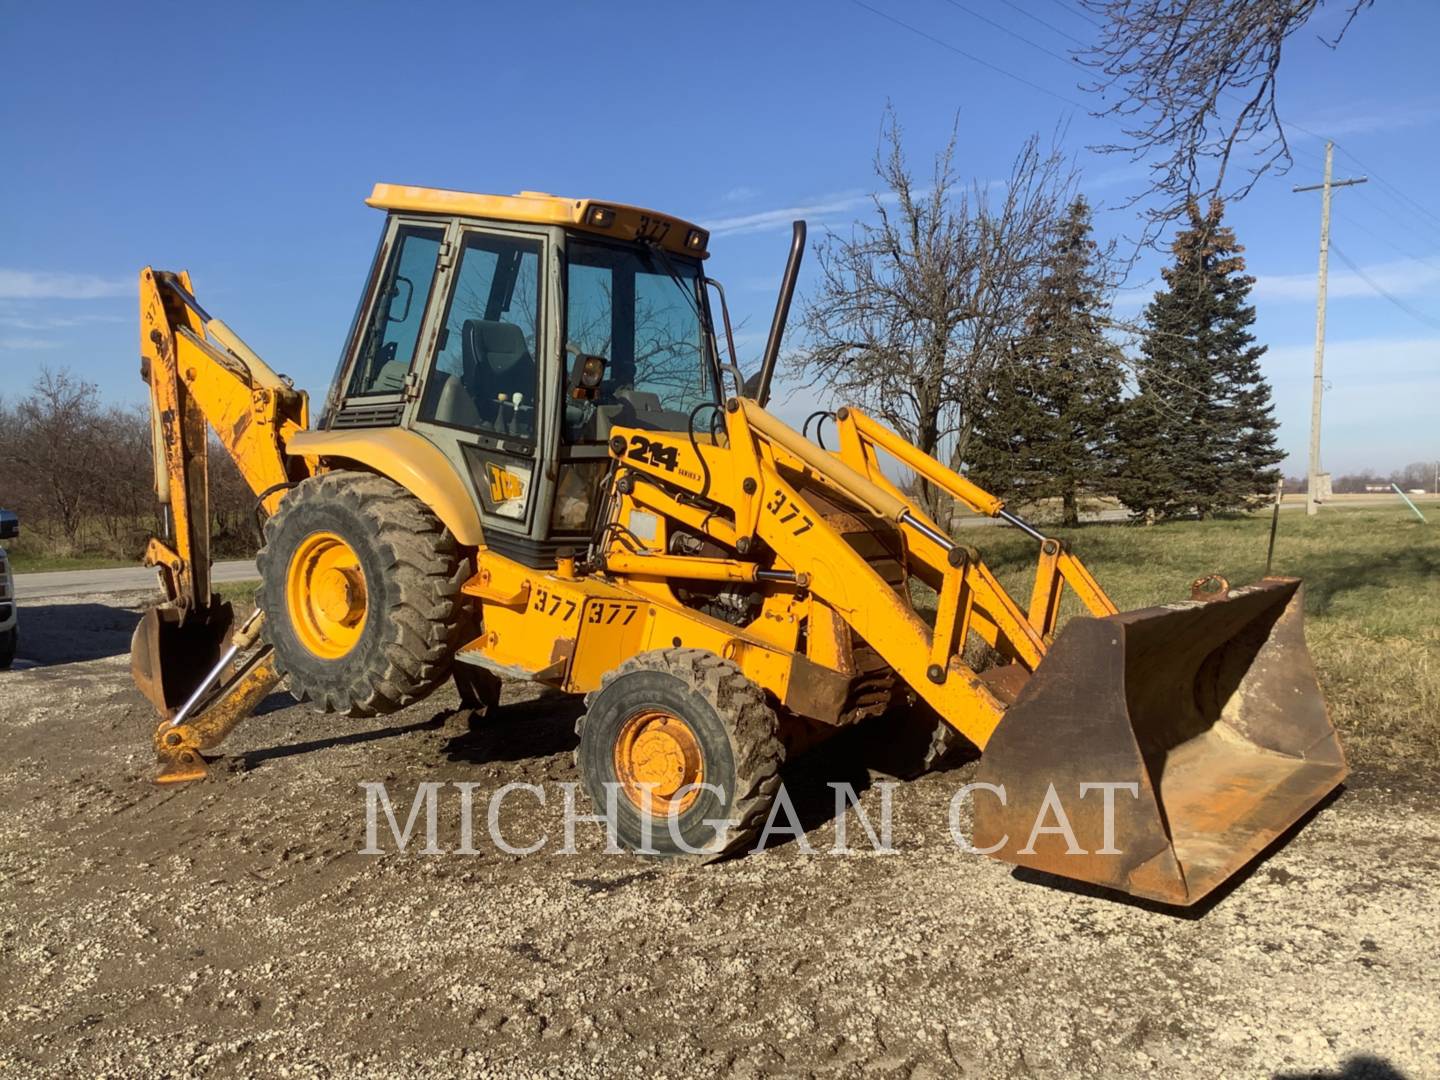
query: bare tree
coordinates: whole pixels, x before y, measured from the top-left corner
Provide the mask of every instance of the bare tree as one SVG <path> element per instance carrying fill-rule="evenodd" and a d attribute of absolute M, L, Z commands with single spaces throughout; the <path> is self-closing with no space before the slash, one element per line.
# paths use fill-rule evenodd
<path fill-rule="evenodd" d="M 157 518 L 154 488 L 149 414 L 147 408 L 111 406 L 93 419 L 95 437 L 104 448 L 102 475 L 95 477 L 96 485 L 89 513 L 99 530 L 108 554 L 118 558 L 135 558 L 142 550 Z"/>
<path fill-rule="evenodd" d="M 71 549 L 79 546 L 81 530 L 103 484 L 103 448 L 96 426 L 101 413 L 96 385 L 76 378 L 66 371 L 44 368 L 29 393 L 7 412 L 0 456 L 0 498 L 35 520 L 54 526 Z"/>
<path fill-rule="evenodd" d="M 817 249 L 821 280 L 805 311 L 806 343 L 794 358 L 800 377 L 874 413 L 928 454 L 959 468 L 964 461 L 976 410 L 1010 355 L 1010 344 L 1021 335 L 1054 230 L 1073 192 L 1073 173 L 1056 149 L 1044 150 L 1037 136 L 1026 139 L 998 193 L 982 181 L 962 182 L 954 167 L 956 133 L 935 157 L 929 182 L 917 183 L 906 164 L 901 131 L 893 113 L 888 113 L 874 167 L 884 189 L 873 196 L 875 223 L 857 221 L 846 238 L 829 232 Z M 946 515 L 925 484 L 918 489 L 928 507 Z"/>
<path fill-rule="evenodd" d="M 96 386 L 63 370 L 43 369 L 27 396 L 12 405 L 0 404 L 0 505 L 19 512 L 41 548 L 58 555 L 101 553 L 115 558 L 138 559 L 149 535 L 157 531 L 161 517 L 154 490 L 150 419 L 147 407 L 102 406 Z M 253 493 L 212 434 L 209 474 L 217 553 L 250 554 L 257 548 Z"/>
<path fill-rule="evenodd" d="M 1206 205 L 1215 198 L 1242 198 L 1266 171 L 1291 165 L 1291 151 L 1276 105 L 1277 80 L 1284 44 L 1324 6 L 1327 0 L 1080 0 L 1084 8 L 1104 20 L 1097 43 L 1076 55 L 1099 76 L 1091 89 L 1114 102 L 1096 115 L 1115 119 L 1124 129 L 1125 141 L 1095 148 L 1149 161 L 1151 176 L 1148 190 L 1131 201 L 1156 198 L 1146 210 L 1153 238 L 1164 224 L 1183 217 L 1190 202 Z M 1359 12 L 1375 0 L 1345 0 L 1348 17 L 1328 46 L 1336 47 Z M 1240 146 L 1248 146 L 1252 156 L 1240 181 L 1230 180 L 1232 159 Z"/>

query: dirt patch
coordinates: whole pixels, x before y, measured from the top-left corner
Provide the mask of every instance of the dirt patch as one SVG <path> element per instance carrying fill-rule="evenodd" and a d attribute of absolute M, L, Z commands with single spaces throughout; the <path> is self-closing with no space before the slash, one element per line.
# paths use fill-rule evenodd
<path fill-rule="evenodd" d="M 1440 977 L 1433 962 L 1440 897 L 1440 820 L 1432 778 L 1368 771 L 1200 918 L 1183 917 L 1032 877 L 955 849 L 947 829 L 948 800 L 974 766 L 892 788 L 897 855 L 827 856 L 836 828 L 827 779 L 851 779 L 873 819 L 886 789 L 860 769 L 856 739 L 830 746 L 789 770 L 786 784 L 809 831 L 763 852 L 705 868 L 606 854 L 598 826 L 580 826 L 574 855 L 564 855 L 561 784 L 572 781 L 574 701 L 511 684 L 499 714 L 471 732 L 452 710 L 453 691 L 380 721 L 354 721 L 314 713 L 278 695 L 232 739 L 210 782 L 165 790 L 148 785 L 150 711 L 129 683 L 126 652 L 139 598 L 90 597 L 25 608 L 22 656 L 38 663 L 0 676 L 0 987 L 0 1063 L 10 1075 L 640 1075 L 1115 1076 L 1155 1070 L 1159 1075 L 1430 1076 L 1440 1073 Z M 403 820 L 420 781 L 475 782 L 476 855 L 399 853 L 365 856 L 365 782 L 385 781 Z M 489 795 L 517 781 L 545 786 L 545 805 L 517 790 L 500 818 L 511 846 L 550 837 L 534 856 L 508 855 L 481 838 Z M 441 788 L 437 834 L 446 850 L 459 843 L 459 792 Z"/>

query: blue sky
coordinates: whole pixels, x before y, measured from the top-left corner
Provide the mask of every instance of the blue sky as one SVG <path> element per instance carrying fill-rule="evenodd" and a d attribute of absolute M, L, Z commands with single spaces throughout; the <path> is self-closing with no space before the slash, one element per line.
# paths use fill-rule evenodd
<path fill-rule="evenodd" d="M 1086 151 L 1114 130 L 1087 115 L 1081 73 L 1053 56 L 1093 30 L 1070 0 L 875 0 L 823 3 L 485 5 L 481 4 L 37 4 L 0 0 L 0 395 L 20 395 L 42 365 L 65 366 L 98 383 L 109 400 L 143 401 L 137 369 L 134 275 L 142 265 L 191 270 L 200 299 L 279 369 L 319 396 L 331 374 L 382 220 L 361 201 L 376 180 L 498 192 L 534 189 L 650 205 L 712 226 L 711 273 L 726 281 L 748 359 L 761 349 L 794 215 L 808 217 L 814 236 L 864 215 L 882 112 L 892 102 L 919 172 L 958 116 L 960 170 L 983 181 L 1001 177 L 1024 136 L 1064 128 L 1104 235 L 1133 231 L 1133 214 L 1117 207 L 1143 180 L 1142 168 Z M 1334 244 L 1361 272 L 1332 254 L 1324 465 L 1336 472 L 1440 458 L 1440 195 L 1440 87 L 1433 55 L 1440 15 L 1434 0 L 1388 0 L 1360 16 L 1338 53 L 1315 40 L 1344 16 L 1334 1 L 1291 45 L 1282 75 L 1282 111 L 1294 123 L 1337 140 L 1337 176 L 1371 174 L 1372 180 L 1335 196 Z M 1229 215 L 1259 279 L 1256 296 L 1289 472 L 1302 472 L 1308 425 L 1319 197 L 1290 191 L 1321 176 L 1322 140 L 1293 130 L 1298 163 L 1289 176 L 1267 178 Z M 1122 295 L 1120 314 L 1138 313 L 1146 288 Z M 959 49 L 1024 78 L 1022 84 L 956 53 Z M 1130 284 L 1151 282 L 1150 264 Z"/>

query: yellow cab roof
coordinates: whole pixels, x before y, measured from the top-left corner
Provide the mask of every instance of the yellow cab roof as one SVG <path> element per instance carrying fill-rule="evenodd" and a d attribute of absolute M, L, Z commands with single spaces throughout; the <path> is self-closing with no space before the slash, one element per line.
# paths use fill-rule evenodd
<path fill-rule="evenodd" d="M 394 211 L 560 226 L 624 240 L 648 239 L 675 253 L 704 258 L 708 255 L 708 231 L 683 219 L 643 208 L 598 200 L 565 198 L 541 192 L 523 191 L 515 195 L 496 195 L 382 183 L 377 183 L 366 203 L 372 207 Z"/>

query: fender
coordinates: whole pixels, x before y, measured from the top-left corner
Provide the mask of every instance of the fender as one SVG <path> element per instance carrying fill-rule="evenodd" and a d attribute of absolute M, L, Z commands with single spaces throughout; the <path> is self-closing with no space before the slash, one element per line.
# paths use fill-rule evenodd
<path fill-rule="evenodd" d="M 325 459 L 342 459 L 357 463 L 398 483 L 434 512 L 462 545 L 479 548 L 484 542 L 480 519 L 472 497 L 451 461 L 433 444 L 417 433 L 399 428 L 309 431 L 296 433 L 287 442 L 286 453 L 304 459 L 313 467 Z"/>

